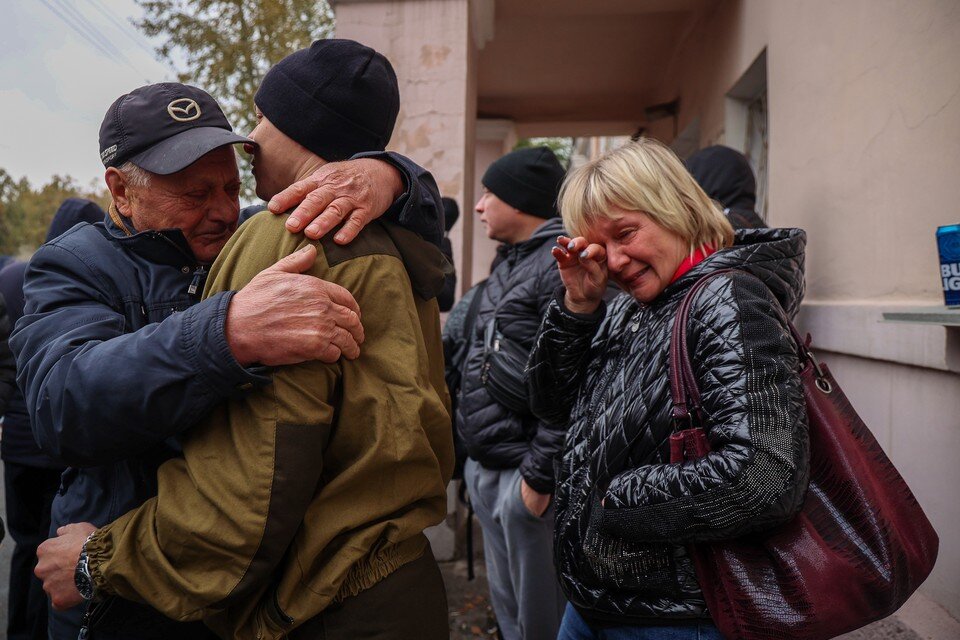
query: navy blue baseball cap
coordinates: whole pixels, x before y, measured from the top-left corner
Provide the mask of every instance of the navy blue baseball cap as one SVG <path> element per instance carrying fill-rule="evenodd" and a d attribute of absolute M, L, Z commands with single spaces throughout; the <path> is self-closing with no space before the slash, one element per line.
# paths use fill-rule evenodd
<path fill-rule="evenodd" d="M 210 151 L 225 145 L 242 143 L 253 144 L 251 140 L 235 133 L 215 100 L 207 93 L 199 88 L 179 83 L 158 83 L 141 87 L 120 97 L 109 107 L 99 132 L 100 156 L 105 167 L 119 167 L 128 161 L 152 173 L 166 175 L 182 170 Z"/>

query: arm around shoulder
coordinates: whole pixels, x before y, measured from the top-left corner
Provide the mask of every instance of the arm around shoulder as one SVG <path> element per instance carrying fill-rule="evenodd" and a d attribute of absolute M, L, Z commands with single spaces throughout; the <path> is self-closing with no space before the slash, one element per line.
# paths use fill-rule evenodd
<path fill-rule="evenodd" d="M 177 621 L 198 619 L 254 595 L 266 585 L 298 529 L 323 473 L 323 455 L 335 416 L 330 400 L 338 387 L 339 366 L 313 361 L 276 368 L 272 374 L 272 385 L 220 406 L 212 415 L 188 433 L 183 443 L 184 457 L 166 462 L 158 472 L 158 496 L 97 531 L 88 544 L 91 575 L 99 592 L 147 603 Z M 208 294 L 243 286 L 257 273 L 258 259 L 221 263 L 212 272 Z M 242 241 L 232 249 L 243 250 Z"/>
<path fill-rule="evenodd" d="M 17 358 L 19 382 L 23 389 L 36 439 L 46 452 L 70 465 L 102 464 L 134 455 L 189 427 L 242 384 L 261 380 L 237 365 L 221 340 L 226 300 L 209 300 L 154 324 L 125 315 L 121 292 L 76 249 L 55 243 L 43 246 L 31 261 L 25 276 L 25 313 L 10 341 Z M 129 373 L 136 371 L 150 372 L 148 381 Z M 129 326 L 136 320 L 145 326 L 130 333 Z"/>

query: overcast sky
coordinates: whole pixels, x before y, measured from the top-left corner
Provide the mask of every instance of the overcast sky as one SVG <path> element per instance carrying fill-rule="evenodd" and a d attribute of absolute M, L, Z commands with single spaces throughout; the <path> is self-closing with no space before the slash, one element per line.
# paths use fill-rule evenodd
<path fill-rule="evenodd" d="M 103 169 L 98 156 L 98 130 L 107 108 L 117 97 L 143 84 L 175 79 L 173 71 L 156 60 L 150 42 L 129 23 L 129 17 L 140 17 L 141 11 L 133 0 L 38 0 L 20 1 L 0 0 L 3 4 L 3 41 L 0 67 L 0 166 L 16 179 L 26 176 L 35 187 L 44 184 L 53 174 L 69 174 L 84 186 L 102 178 Z"/>

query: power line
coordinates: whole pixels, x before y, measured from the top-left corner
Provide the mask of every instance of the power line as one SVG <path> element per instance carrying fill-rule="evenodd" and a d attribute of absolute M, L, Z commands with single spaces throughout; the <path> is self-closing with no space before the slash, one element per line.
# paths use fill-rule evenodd
<path fill-rule="evenodd" d="M 70 16 L 83 29 L 106 48 L 111 56 L 128 61 L 123 53 L 113 44 L 111 40 L 104 35 L 97 26 L 93 24 L 82 14 L 74 7 L 63 0 L 52 0 L 59 8 Z"/>
<path fill-rule="evenodd" d="M 42 4 L 48 8 L 53 13 L 73 31 L 101 53 L 109 57 L 111 56 L 110 52 L 103 47 L 102 45 L 89 35 L 81 28 L 72 22 L 47 0 L 40 0 Z"/>
<path fill-rule="evenodd" d="M 128 23 L 120 18 L 99 0 L 87 0 L 92 6 L 112 23 L 129 39 L 142 50 L 154 57 L 156 56 L 156 52 L 144 42 L 143 38 L 137 32 L 132 29 Z"/>
<path fill-rule="evenodd" d="M 124 64 L 144 79 L 145 84 L 150 84 L 150 80 L 107 38 L 103 34 L 100 30 L 93 25 L 73 8 L 55 0 L 41 0 L 42 4 L 46 7 L 67 26 L 101 54 Z"/>

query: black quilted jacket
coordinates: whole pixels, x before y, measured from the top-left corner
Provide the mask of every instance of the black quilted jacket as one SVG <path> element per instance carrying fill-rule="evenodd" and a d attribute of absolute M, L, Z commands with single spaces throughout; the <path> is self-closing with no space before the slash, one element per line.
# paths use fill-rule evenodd
<path fill-rule="evenodd" d="M 808 481 L 807 417 L 798 372 L 798 361 L 787 325 L 802 299 L 805 232 L 795 229 L 739 230 L 735 246 L 715 253 L 667 288 L 654 302 L 644 305 L 625 293 L 591 316 L 574 315 L 562 308 L 562 294 L 551 302 L 531 356 L 529 373 L 535 413 L 545 421 L 569 427 L 557 477 L 555 551 L 562 585 L 568 598 L 588 621 L 643 625 L 706 617 L 708 612 L 683 543 L 736 537 L 787 521 L 800 506 Z M 668 438 L 672 431 L 668 363 L 670 333 L 677 305 L 694 282 L 709 272 L 732 267 L 746 272 L 719 276 L 696 296 L 689 316 L 688 347 L 702 396 L 712 453 L 697 462 L 669 464 Z"/>
<path fill-rule="evenodd" d="M 494 270 L 481 293 L 482 297 L 462 372 L 461 393 L 457 406 L 457 428 L 470 457 L 488 469 L 510 469 L 519 467 L 522 475 L 531 487 L 540 493 L 553 493 L 554 458 L 562 450 L 563 430 L 556 425 L 543 424 L 531 414 L 521 416 L 500 405 L 488 392 L 481 379 L 484 356 L 483 342 L 485 328 L 495 315 L 499 329 L 507 339 L 527 350 L 531 348 L 547 306 L 560 282 L 559 272 L 550 251 L 558 235 L 564 232 L 560 218 L 555 218 L 539 226 L 530 239 L 510 247 L 505 258 Z"/>

